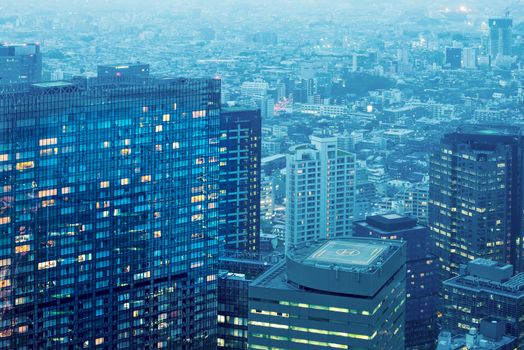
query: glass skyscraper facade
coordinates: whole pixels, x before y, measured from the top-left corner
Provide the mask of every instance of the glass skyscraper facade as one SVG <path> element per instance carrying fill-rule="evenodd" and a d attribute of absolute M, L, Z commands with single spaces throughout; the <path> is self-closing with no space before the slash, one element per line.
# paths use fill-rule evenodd
<path fill-rule="evenodd" d="M 0 346 L 4 349 L 177 349 L 209 349 L 216 345 L 217 284 L 216 273 L 218 243 L 220 80 L 179 79 L 147 80 L 130 84 L 102 84 L 94 79 L 68 83 L 59 82 L 29 85 L 23 91 L 0 95 Z"/>
<path fill-rule="evenodd" d="M 493 126 L 463 126 L 455 132 L 444 136 L 438 150 L 432 157 L 430 169 L 429 214 L 429 225 L 433 238 L 433 249 L 442 279 L 458 275 L 460 271 L 460 266 L 476 258 L 485 258 L 514 265 L 518 271 L 522 269 L 522 226 L 523 222 L 522 205 L 523 148 L 521 130 L 517 127 Z"/>

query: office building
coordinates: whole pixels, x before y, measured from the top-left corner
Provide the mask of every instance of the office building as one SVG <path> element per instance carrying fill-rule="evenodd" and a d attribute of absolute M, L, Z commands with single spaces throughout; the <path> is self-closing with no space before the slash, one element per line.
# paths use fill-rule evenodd
<path fill-rule="evenodd" d="M 138 78 L 145 79 L 149 77 L 150 68 L 148 64 L 132 63 L 127 64 L 115 65 L 98 65 L 98 78 L 101 79 L 134 79 Z"/>
<path fill-rule="evenodd" d="M 351 235 L 355 204 L 355 158 L 354 154 L 337 149 L 337 138 L 326 136 L 311 136 L 311 144 L 295 146 L 287 159 L 286 182 L 286 248 L 306 242 Z"/>
<path fill-rule="evenodd" d="M 512 56 L 512 32 L 513 20 L 510 18 L 499 18 L 497 19 L 489 19 L 489 26 L 490 30 L 489 37 L 489 53 L 493 61 L 498 55 L 507 56 Z"/>
<path fill-rule="evenodd" d="M 39 82 L 42 78 L 42 55 L 40 51 L 40 44 L 36 43 L 28 44 L 6 44 L 8 43 L 0 45 L 0 85 L 4 84 L 25 83 Z"/>
<path fill-rule="evenodd" d="M 517 127 L 495 126 L 467 125 L 459 128 L 456 132 L 447 134 L 442 138 L 439 149 L 432 156 L 430 167 L 429 210 L 429 224 L 434 241 L 432 248 L 436 257 L 442 280 L 459 274 L 460 266 L 476 258 L 484 258 L 507 263 L 512 263 L 518 270 L 522 270 L 522 185 L 523 147 L 521 129 Z"/>
<path fill-rule="evenodd" d="M 395 214 L 368 216 L 365 221 L 359 221 L 354 223 L 354 237 L 362 237 L 392 240 L 400 240 L 406 242 L 407 255 L 406 266 L 406 312 L 405 327 L 406 349 L 435 349 L 435 340 L 438 334 L 436 319 L 437 314 L 436 305 L 439 285 L 436 276 L 436 269 L 434 258 L 428 253 L 429 241 L 429 230 L 425 227 L 418 225 L 416 219 L 405 217 Z"/>
<path fill-rule="evenodd" d="M 248 337 L 250 349 L 266 350 L 271 349 L 298 349 L 302 350 L 328 348 L 345 349 L 370 349 L 395 350 L 404 349 L 405 286 L 405 246 L 403 242 L 356 238 L 336 239 L 298 246 L 288 251 L 286 261 L 276 265 L 253 281 L 249 288 L 249 318 Z"/>
<path fill-rule="evenodd" d="M 449 48 L 446 48 L 445 59 L 445 66 L 450 69 L 460 69 L 462 66 L 462 48 L 451 47 L 447 47 Z"/>
<path fill-rule="evenodd" d="M 219 232 L 221 249 L 257 252 L 259 245 L 260 218 L 261 168 L 261 120 L 260 109 L 227 108 L 222 110 L 220 121 L 220 210 L 220 227 Z"/>
<path fill-rule="evenodd" d="M 218 232 L 220 80 L 210 79 L 172 79 L 152 80 L 139 84 L 99 84 L 97 79 L 76 82 L 56 82 L 28 85 L 24 91 L 0 94 L 0 187 L 2 202 L 0 217 L 0 276 L 1 295 L 0 349 L 154 349 L 208 349 L 216 344 L 216 323 Z"/>
<path fill-rule="evenodd" d="M 514 274 L 512 265 L 499 263 L 484 259 L 477 259 L 469 263 L 461 275 L 451 278 L 443 283 L 444 293 L 445 310 L 442 319 L 442 326 L 444 330 L 457 334 L 466 332 L 474 328 L 479 329 L 481 320 L 487 317 L 494 317 L 504 320 L 506 333 L 517 338 L 518 349 L 524 349 L 524 273 Z"/>

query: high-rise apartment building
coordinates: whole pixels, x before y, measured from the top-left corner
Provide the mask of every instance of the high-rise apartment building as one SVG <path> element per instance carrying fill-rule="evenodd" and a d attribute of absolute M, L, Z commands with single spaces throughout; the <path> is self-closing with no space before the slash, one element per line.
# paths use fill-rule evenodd
<path fill-rule="evenodd" d="M 369 216 L 363 221 L 355 222 L 353 237 L 359 237 L 374 238 L 386 240 L 400 240 L 406 242 L 406 288 L 405 349 L 414 350 L 428 349 L 426 350 L 435 350 L 435 340 L 438 334 L 436 302 L 438 301 L 438 291 L 439 285 L 436 275 L 436 268 L 434 258 L 428 253 L 429 243 L 429 230 L 425 227 L 418 224 L 416 219 L 405 217 L 395 214 Z"/>
<path fill-rule="evenodd" d="M 355 158 L 354 154 L 337 149 L 337 138 L 326 136 L 311 136 L 311 144 L 295 146 L 287 160 L 286 191 L 287 202 L 286 207 L 286 246 L 288 247 L 310 241 L 347 236 L 351 234 L 355 205 Z"/>
<path fill-rule="evenodd" d="M 260 216 L 261 170 L 261 120 L 260 109 L 228 108 L 222 111 L 220 119 L 220 199 L 221 203 L 220 210 L 220 245 L 221 249 L 241 251 L 257 252 L 259 246 Z"/>
<path fill-rule="evenodd" d="M 298 246 L 288 251 L 286 261 L 276 265 L 253 281 L 249 290 L 249 321 L 248 332 L 249 348 L 261 350 L 278 349 L 370 349 L 393 350 L 404 349 L 404 340 L 406 252 L 404 242 L 357 238 L 337 239 Z"/>
<path fill-rule="evenodd" d="M 464 333 L 473 328 L 478 330 L 481 324 L 481 320 L 490 317 L 497 317 L 505 322 L 506 333 L 517 338 L 518 349 L 524 349 L 524 273 L 514 274 L 513 266 L 484 259 L 477 259 L 468 263 L 467 267 L 460 275 L 443 282 L 445 310 L 442 319 L 442 326 L 444 330 L 457 334 Z"/>
<path fill-rule="evenodd" d="M 220 81 L 212 79 L 179 79 L 145 80 L 139 84 L 118 84 L 102 85 L 94 78 L 76 83 L 58 82 L 28 85 L 25 91 L 0 95 L 0 242 L 0 349 L 15 349 L 209 349 L 216 345 L 216 324 L 219 176 Z"/>
<path fill-rule="evenodd" d="M 522 207 L 523 147 L 521 129 L 517 127 L 495 126 L 477 126 L 470 125 L 461 127 L 455 132 L 444 135 L 439 148 L 432 157 L 430 168 L 429 225 L 434 240 L 433 249 L 443 279 L 459 274 L 460 266 L 476 258 L 484 258 L 507 263 L 512 263 L 518 270 L 522 270 L 522 224 L 523 220 Z"/>
<path fill-rule="evenodd" d="M 489 50 L 490 56 L 494 59 L 499 55 L 508 56 L 512 56 L 512 32 L 513 20 L 510 18 L 500 18 L 496 19 L 489 19 L 489 26 L 490 30 L 489 39 Z"/>
<path fill-rule="evenodd" d="M 4 44 L 0 45 L 0 84 L 26 83 L 39 82 L 42 78 L 42 56 L 40 50 L 40 44 L 36 43 L 30 44 Z"/>

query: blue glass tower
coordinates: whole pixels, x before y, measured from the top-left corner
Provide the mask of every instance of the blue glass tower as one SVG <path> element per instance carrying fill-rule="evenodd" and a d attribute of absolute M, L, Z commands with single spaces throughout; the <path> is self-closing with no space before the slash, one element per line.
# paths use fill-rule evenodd
<path fill-rule="evenodd" d="M 30 85 L 21 91 L 0 95 L 0 349 L 195 349 L 208 349 L 216 345 L 216 268 L 218 239 L 220 80 L 146 79 L 140 82 L 111 84 L 94 79 L 69 83 L 47 83 Z"/>

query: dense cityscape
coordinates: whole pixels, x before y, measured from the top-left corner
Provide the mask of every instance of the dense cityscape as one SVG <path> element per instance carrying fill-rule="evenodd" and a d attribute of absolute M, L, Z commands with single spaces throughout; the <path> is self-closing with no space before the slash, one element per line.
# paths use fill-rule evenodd
<path fill-rule="evenodd" d="M 0 0 L 0 349 L 40 350 L 113 349 L 186 349 L 509 350 L 524 349 L 524 5 L 523 1 L 370 1 L 290 0 L 259 2 L 240 0 L 209 1 L 61 0 Z"/>

